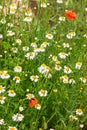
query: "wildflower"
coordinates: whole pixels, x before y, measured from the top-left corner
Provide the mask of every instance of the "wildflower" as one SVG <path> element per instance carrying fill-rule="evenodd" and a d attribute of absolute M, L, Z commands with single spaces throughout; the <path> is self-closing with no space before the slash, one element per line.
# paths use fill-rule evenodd
<path fill-rule="evenodd" d="M 63 2 L 63 0 L 57 0 L 55 1 L 59 4 L 62 4 Z"/>
<path fill-rule="evenodd" d="M 47 42 L 43 42 L 40 47 L 47 48 L 45 47 L 49 46 L 49 43 Z"/>
<path fill-rule="evenodd" d="M 24 117 L 24 115 L 19 113 L 16 113 L 18 114 L 14 114 L 12 117 L 12 120 L 18 122 L 22 121 Z"/>
<path fill-rule="evenodd" d="M 20 113 L 21 112 L 25 109 L 21 106 L 19 108 Z"/>
<path fill-rule="evenodd" d="M 77 62 L 75 68 L 79 70 L 80 70 L 81 66 L 82 66 L 82 62 Z"/>
<path fill-rule="evenodd" d="M 8 96 L 12 97 L 16 96 L 16 94 L 14 90 L 9 90 L 8 92 Z"/>
<path fill-rule="evenodd" d="M 0 86 L 0 94 L 5 92 L 5 86 L 4 88 L 1 84 Z"/>
<path fill-rule="evenodd" d="M 84 126 L 84 124 L 80 124 L 80 128 L 83 128 Z"/>
<path fill-rule="evenodd" d="M 0 75 L 0 76 L 2 79 L 6 79 L 10 78 L 10 76 L 7 71 L 2 71 Z"/>
<path fill-rule="evenodd" d="M 60 71 L 62 68 L 60 65 L 56 64 L 55 66 L 55 70 Z"/>
<path fill-rule="evenodd" d="M 3 125 L 4 123 L 4 119 L 0 119 L 0 125 Z"/>
<path fill-rule="evenodd" d="M 2 96 L 0 96 L 0 103 L 2 104 L 6 103 L 5 102 L 6 97 Z"/>
<path fill-rule="evenodd" d="M 80 115 L 79 116 L 83 115 L 83 113 L 82 108 L 81 110 L 80 108 L 76 110 L 76 115 Z"/>
<path fill-rule="evenodd" d="M 32 42 L 31 45 L 31 47 L 36 48 L 37 48 L 37 46 L 36 42 Z"/>
<path fill-rule="evenodd" d="M 41 106 L 38 102 L 35 106 L 36 109 L 39 110 L 41 109 Z"/>
<path fill-rule="evenodd" d="M 65 17 L 64 16 L 60 16 L 59 19 L 59 21 L 65 21 Z"/>
<path fill-rule="evenodd" d="M 22 72 L 22 67 L 21 66 L 18 66 L 14 67 L 14 72 L 18 72 L 18 73 Z"/>
<path fill-rule="evenodd" d="M 10 14 L 15 14 L 16 10 L 14 8 L 10 8 Z"/>
<path fill-rule="evenodd" d="M 0 22 L 1 24 L 5 24 L 6 22 L 5 18 L 1 19 Z"/>
<path fill-rule="evenodd" d="M 44 2 L 41 2 L 41 6 L 42 8 L 46 8 L 47 6 L 48 5 Z"/>
<path fill-rule="evenodd" d="M 29 47 L 28 46 L 24 46 L 23 49 L 23 51 L 29 51 Z"/>
<path fill-rule="evenodd" d="M 13 53 L 17 53 L 18 52 L 18 48 L 14 47 L 11 49 Z"/>
<path fill-rule="evenodd" d="M 73 71 L 69 68 L 70 67 L 65 66 L 64 67 L 64 73 L 69 74 Z"/>
<path fill-rule="evenodd" d="M 4 35 L 0 34 L 0 39 L 3 39 L 3 36 Z"/>
<path fill-rule="evenodd" d="M 69 77 L 66 75 L 63 76 L 59 78 L 63 80 L 63 83 L 68 83 L 69 81 Z"/>
<path fill-rule="evenodd" d="M 25 16 L 27 16 L 31 17 L 33 15 L 31 9 L 30 9 L 25 12 Z"/>
<path fill-rule="evenodd" d="M 74 79 L 72 77 L 69 81 L 70 84 L 75 84 L 76 83 Z"/>
<path fill-rule="evenodd" d="M 13 27 L 14 26 L 13 23 L 8 23 L 7 26 L 9 27 Z"/>
<path fill-rule="evenodd" d="M 28 59 L 33 60 L 35 57 L 37 53 L 33 52 L 29 52 L 31 53 L 28 53 L 24 56 Z"/>
<path fill-rule="evenodd" d="M 35 75 L 31 75 L 33 76 L 30 76 L 31 81 L 37 82 L 39 77 L 40 76 Z"/>
<path fill-rule="evenodd" d="M 17 82 L 15 83 L 20 83 L 20 77 L 19 76 L 15 76 L 13 79 L 15 81 Z"/>
<path fill-rule="evenodd" d="M 35 107 L 35 106 L 38 102 L 39 101 L 35 98 L 31 98 L 31 99 L 28 103 L 29 106 L 31 107 Z"/>
<path fill-rule="evenodd" d="M 2 7 L 4 6 L 0 5 L 0 11 L 4 8 Z"/>
<path fill-rule="evenodd" d="M 71 115 L 69 116 L 70 120 L 74 121 L 72 120 L 78 120 L 78 116 L 77 118 L 75 115 Z"/>
<path fill-rule="evenodd" d="M 10 30 L 7 31 L 7 36 L 9 37 L 10 36 L 14 36 L 15 34 L 15 32 L 13 32 Z"/>
<path fill-rule="evenodd" d="M 17 128 L 15 127 L 9 126 L 8 130 L 17 130 Z"/>
<path fill-rule="evenodd" d="M 69 43 L 63 43 L 63 47 L 65 48 L 69 48 L 70 47 Z"/>
<path fill-rule="evenodd" d="M 44 76 L 47 78 L 51 78 L 52 77 L 51 73 L 47 72 L 43 74 L 45 75 Z"/>
<path fill-rule="evenodd" d="M 44 90 L 42 88 L 38 93 L 42 98 L 42 96 L 46 97 L 48 92 L 46 91 L 48 90 Z"/>
<path fill-rule="evenodd" d="M 81 77 L 80 80 L 84 83 L 86 83 L 87 82 L 87 78 L 83 77 Z"/>
<path fill-rule="evenodd" d="M 72 39 L 76 34 L 75 32 L 71 32 L 66 35 L 66 36 L 68 39 Z"/>
<path fill-rule="evenodd" d="M 16 43 L 19 45 L 21 45 L 22 42 L 21 39 L 16 39 Z"/>
<path fill-rule="evenodd" d="M 17 5 L 14 3 L 13 2 L 10 6 L 10 9 L 14 9 L 12 8 L 17 9 Z"/>
<path fill-rule="evenodd" d="M 52 55 L 52 60 L 56 62 L 58 59 L 56 58 L 58 57 L 54 55 L 53 57 Z"/>
<path fill-rule="evenodd" d="M 53 35 L 49 33 L 49 34 L 46 35 L 46 38 L 51 39 L 49 40 L 53 39 Z"/>
<path fill-rule="evenodd" d="M 28 16 L 26 17 L 25 17 L 23 21 L 26 22 L 32 22 L 32 17 Z"/>
<path fill-rule="evenodd" d="M 75 20 L 76 18 L 76 13 L 71 10 L 67 11 L 65 11 L 65 15 L 68 20 Z"/>
<path fill-rule="evenodd" d="M 44 74 L 50 71 L 50 67 L 44 64 L 42 64 L 38 69 L 38 71 L 42 74 Z"/>
<path fill-rule="evenodd" d="M 60 52 L 58 55 L 61 59 L 65 59 L 68 55 L 68 54 L 64 52 Z"/>
<path fill-rule="evenodd" d="M 30 100 L 35 97 L 34 94 L 29 93 L 26 95 L 28 97 L 26 98 Z"/>

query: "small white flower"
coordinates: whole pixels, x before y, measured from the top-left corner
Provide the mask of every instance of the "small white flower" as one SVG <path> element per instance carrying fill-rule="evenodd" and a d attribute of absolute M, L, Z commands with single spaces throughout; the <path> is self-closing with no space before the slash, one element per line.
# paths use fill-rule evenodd
<path fill-rule="evenodd" d="M 81 110 L 80 108 L 76 110 L 76 115 L 80 116 L 84 114 L 83 113 L 82 108 Z"/>
<path fill-rule="evenodd" d="M 82 66 L 82 62 L 77 62 L 75 68 L 79 70 L 80 70 L 81 66 Z"/>
<path fill-rule="evenodd" d="M 31 47 L 36 48 L 37 48 L 37 46 L 36 42 L 32 42 L 31 45 Z"/>
<path fill-rule="evenodd" d="M 18 73 L 22 72 L 22 67 L 21 66 L 17 66 L 14 68 L 14 72 L 20 72 Z"/>
<path fill-rule="evenodd" d="M 41 109 L 41 106 L 38 102 L 35 106 L 36 109 L 39 110 Z"/>
<path fill-rule="evenodd" d="M 5 92 L 5 86 L 4 88 L 1 84 L 0 86 L 0 94 Z"/>
<path fill-rule="evenodd" d="M 87 78 L 83 77 L 81 77 L 80 80 L 84 83 L 86 83 L 87 82 Z"/>
<path fill-rule="evenodd" d="M 24 46 L 23 49 L 23 51 L 29 51 L 29 47 L 28 46 Z"/>
<path fill-rule="evenodd" d="M 20 113 L 21 112 L 25 109 L 21 106 L 19 108 Z"/>
<path fill-rule="evenodd" d="M 8 92 L 8 96 L 12 97 L 16 96 L 16 94 L 14 90 L 9 90 Z"/>
<path fill-rule="evenodd" d="M 58 55 L 61 59 L 65 59 L 68 55 L 68 54 L 64 52 L 60 52 Z"/>
<path fill-rule="evenodd" d="M 64 16 L 60 16 L 59 19 L 59 21 L 65 21 L 65 17 Z"/>
<path fill-rule="evenodd" d="M 49 33 L 49 34 L 46 35 L 46 38 L 51 39 L 49 40 L 53 39 L 53 35 Z"/>
<path fill-rule="evenodd" d="M 84 124 L 80 124 L 80 128 L 83 128 L 84 126 Z"/>
<path fill-rule="evenodd" d="M 17 113 L 18 114 L 14 114 L 12 117 L 12 120 L 17 122 L 21 122 L 23 120 L 24 116 L 23 114 Z"/>
<path fill-rule="evenodd" d="M 55 1 L 59 4 L 62 4 L 63 2 L 63 0 L 57 0 Z"/>
<path fill-rule="evenodd" d="M 33 76 L 30 76 L 31 81 L 37 82 L 39 78 L 39 76 L 35 75 L 31 75 Z"/>
<path fill-rule="evenodd" d="M 37 54 L 38 53 L 32 52 L 28 53 L 24 56 L 28 59 L 33 60 Z"/>
<path fill-rule="evenodd" d="M 16 43 L 20 45 L 21 45 L 22 42 L 21 39 L 16 39 Z"/>
<path fill-rule="evenodd" d="M 69 74 L 73 71 L 69 68 L 70 67 L 65 66 L 64 67 L 64 73 Z"/>
<path fill-rule="evenodd" d="M 46 8 L 47 6 L 48 5 L 44 2 L 41 2 L 41 6 L 42 8 Z"/>
<path fill-rule="evenodd" d="M 14 36 L 15 34 L 15 32 L 13 32 L 10 30 L 7 31 L 7 36 Z"/>
<path fill-rule="evenodd" d="M 48 92 L 46 91 L 48 90 L 44 90 L 42 88 L 38 93 L 42 98 L 42 96 L 46 97 Z"/>
<path fill-rule="evenodd" d="M 2 33 L 1 35 L 0 33 L 0 39 L 4 38 L 3 37 Z"/>
<path fill-rule="evenodd" d="M 55 70 L 59 71 L 63 68 L 61 66 L 56 64 L 55 66 Z"/>
<path fill-rule="evenodd" d="M 32 17 L 28 16 L 24 18 L 24 22 L 32 22 Z"/>
<path fill-rule="evenodd" d="M 27 99 L 29 99 L 30 100 L 35 97 L 34 94 L 28 93 L 27 95 L 26 93 Z"/>
<path fill-rule="evenodd" d="M 3 125 L 4 123 L 4 119 L 0 119 L 0 125 Z"/>
<path fill-rule="evenodd" d="M 69 48 L 70 47 L 69 43 L 63 43 L 63 47 L 65 48 Z"/>
<path fill-rule="evenodd" d="M 15 76 L 13 79 L 15 81 L 17 82 L 15 83 L 20 83 L 20 77 L 19 76 Z"/>
<path fill-rule="evenodd" d="M 0 104 L 4 104 L 5 102 L 6 97 L 2 96 L 0 96 Z"/>
<path fill-rule="evenodd" d="M 8 130 L 17 130 L 17 128 L 15 127 L 10 126 L 9 125 Z"/>
<path fill-rule="evenodd" d="M 78 119 L 75 115 L 71 115 L 69 116 L 70 120 L 74 121 L 72 120 L 78 120 Z"/>
<path fill-rule="evenodd" d="M 76 34 L 75 32 L 71 32 L 66 35 L 66 36 L 68 39 L 72 39 Z"/>
<path fill-rule="evenodd" d="M 10 50 L 14 53 L 17 53 L 18 52 L 18 48 L 14 47 Z"/>

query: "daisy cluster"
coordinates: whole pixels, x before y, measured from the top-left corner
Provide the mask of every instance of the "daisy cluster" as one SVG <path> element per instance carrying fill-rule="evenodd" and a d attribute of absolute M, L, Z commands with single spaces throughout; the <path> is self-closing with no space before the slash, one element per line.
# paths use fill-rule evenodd
<path fill-rule="evenodd" d="M 62 0 L 48 1 L 50 0 L 36 1 L 20 0 L 12 1 L 14 0 L 8 2 L 4 1 L 0 3 L 0 111 L 0 129 L 3 130 L 41 130 L 45 129 L 50 130 L 70 129 L 74 126 L 74 129 L 82 129 L 85 125 L 87 120 L 85 115 L 87 106 L 86 102 L 87 80 L 87 70 L 86 66 L 87 54 L 86 55 L 87 47 L 86 41 L 87 39 L 86 29 L 87 21 L 86 16 L 87 12 L 87 8 L 83 5 L 83 11 L 81 14 L 81 19 L 79 18 L 80 16 L 79 10 L 81 10 L 80 8 L 76 9 L 69 9 L 74 6 L 80 2 L 74 3 L 73 1 L 65 0 L 67 1 Z"/>

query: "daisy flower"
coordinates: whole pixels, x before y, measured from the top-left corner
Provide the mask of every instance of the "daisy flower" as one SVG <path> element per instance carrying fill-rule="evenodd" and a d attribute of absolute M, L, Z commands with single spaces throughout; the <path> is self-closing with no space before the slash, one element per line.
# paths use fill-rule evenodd
<path fill-rule="evenodd" d="M 0 86 L 0 94 L 5 92 L 5 86 L 4 88 L 1 84 Z"/>
<path fill-rule="evenodd" d="M 0 125 L 3 125 L 4 123 L 4 119 L 0 119 Z"/>
<path fill-rule="evenodd" d="M 8 130 L 17 130 L 17 128 L 15 127 L 10 126 L 9 125 Z"/>
<path fill-rule="evenodd" d="M 44 90 L 42 88 L 38 93 L 42 98 L 42 96 L 46 97 L 48 92 L 46 91 L 48 90 Z"/>
<path fill-rule="evenodd" d="M 79 70 L 80 70 L 80 69 L 82 66 L 82 62 L 77 62 L 75 68 Z"/>
<path fill-rule="evenodd" d="M 80 116 L 84 114 L 83 113 L 82 109 L 78 108 L 80 109 L 76 109 L 76 115 Z"/>
<path fill-rule="evenodd" d="M 30 80 L 36 82 L 37 82 L 39 78 L 40 77 L 36 75 L 32 75 L 31 77 L 30 75 Z"/>
<path fill-rule="evenodd" d="M 8 96 L 12 97 L 16 96 L 16 94 L 14 90 L 13 89 L 8 91 Z"/>
<path fill-rule="evenodd" d="M 46 38 L 51 40 L 52 38 L 53 40 L 53 36 L 50 32 L 49 34 L 46 34 Z"/>
<path fill-rule="evenodd" d="M 5 102 L 6 97 L 2 96 L 0 96 L 0 104 L 4 104 Z"/>
<path fill-rule="evenodd" d="M 22 72 L 22 67 L 21 66 L 18 66 L 14 67 L 14 72 L 18 72 L 18 73 Z"/>
<path fill-rule="evenodd" d="M 19 113 L 16 113 L 18 114 L 15 114 L 12 116 L 12 120 L 17 122 L 21 122 L 24 118 L 24 115 Z"/>

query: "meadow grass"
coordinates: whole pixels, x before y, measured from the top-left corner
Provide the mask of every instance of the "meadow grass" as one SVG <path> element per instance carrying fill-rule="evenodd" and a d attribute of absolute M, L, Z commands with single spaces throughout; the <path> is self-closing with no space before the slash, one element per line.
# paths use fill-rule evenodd
<path fill-rule="evenodd" d="M 87 66 L 86 68 L 87 60 L 87 4 L 86 0 L 37 0 L 36 1 L 30 0 L 21 0 L 17 1 L 7 0 L 0 0 L 0 130 L 87 130 L 87 73 Z M 67 18 L 64 12 L 71 10 L 77 15 L 73 20 Z"/>

